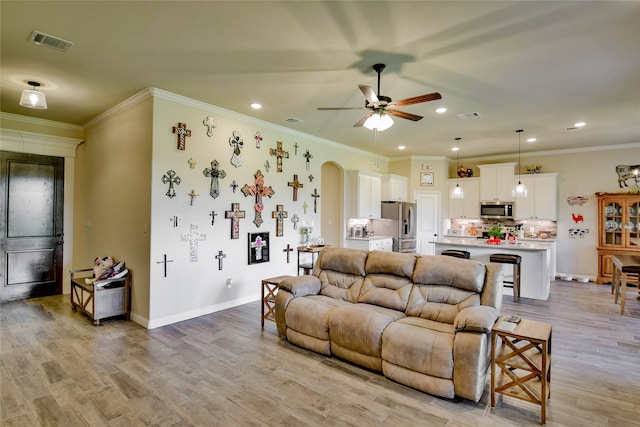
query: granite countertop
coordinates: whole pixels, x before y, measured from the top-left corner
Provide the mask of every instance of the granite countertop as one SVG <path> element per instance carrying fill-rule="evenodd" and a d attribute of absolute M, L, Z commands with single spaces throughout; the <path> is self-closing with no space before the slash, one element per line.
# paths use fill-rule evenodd
<path fill-rule="evenodd" d="M 457 238 L 443 238 L 430 242 L 436 244 L 470 247 L 487 248 L 494 248 L 502 250 L 529 250 L 533 251 L 548 250 L 552 247 L 552 242 L 529 241 L 525 242 L 521 242 L 514 244 L 503 243 L 499 245 L 488 244 L 482 239 Z"/>
<path fill-rule="evenodd" d="M 390 236 L 368 236 L 366 237 L 346 237 L 346 240 L 359 240 L 368 241 L 377 240 L 392 239 L 392 237 Z"/>

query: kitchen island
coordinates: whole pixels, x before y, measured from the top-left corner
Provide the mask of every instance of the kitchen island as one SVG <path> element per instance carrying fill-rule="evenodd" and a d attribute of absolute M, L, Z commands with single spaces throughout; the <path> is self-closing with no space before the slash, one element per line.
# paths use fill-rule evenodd
<path fill-rule="evenodd" d="M 483 239 L 453 238 L 443 238 L 434 242 L 437 255 L 448 249 L 469 251 L 472 259 L 488 264 L 490 255 L 501 253 L 517 255 L 521 256 L 521 297 L 542 300 L 548 300 L 552 277 L 551 254 L 552 244 L 535 241 L 521 242 L 514 244 L 503 243 L 499 245 L 487 244 Z M 512 265 L 503 264 L 505 280 L 512 280 Z M 504 294 L 512 295 L 514 291 L 510 288 L 504 288 Z"/>

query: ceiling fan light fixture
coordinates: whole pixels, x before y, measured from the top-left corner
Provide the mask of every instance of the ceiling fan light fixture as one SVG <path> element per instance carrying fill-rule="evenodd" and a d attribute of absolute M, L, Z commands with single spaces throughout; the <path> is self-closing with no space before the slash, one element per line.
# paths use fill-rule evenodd
<path fill-rule="evenodd" d="M 379 112 L 375 112 L 369 116 L 363 125 L 366 129 L 373 130 L 383 131 L 391 127 L 394 123 L 393 119 L 387 114 Z"/>
<path fill-rule="evenodd" d="M 27 82 L 33 88 L 23 90 L 19 103 L 19 105 L 29 108 L 36 109 L 46 109 L 48 108 L 46 100 L 44 93 L 36 90 L 36 87 L 40 87 L 40 83 L 32 81 Z"/>

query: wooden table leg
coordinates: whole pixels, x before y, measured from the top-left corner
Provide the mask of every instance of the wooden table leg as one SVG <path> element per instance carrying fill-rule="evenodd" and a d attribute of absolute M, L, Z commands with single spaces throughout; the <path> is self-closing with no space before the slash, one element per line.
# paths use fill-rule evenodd
<path fill-rule="evenodd" d="M 627 273 L 625 272 L 621 272 L 621 302 L 621 315 L 623 315 L 626 301 L 627 281 Z"/>

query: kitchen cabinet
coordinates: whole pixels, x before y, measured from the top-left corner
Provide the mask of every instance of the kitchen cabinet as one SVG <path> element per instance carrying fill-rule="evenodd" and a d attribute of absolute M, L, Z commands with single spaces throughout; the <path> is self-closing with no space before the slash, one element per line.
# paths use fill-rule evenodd
<path fill-rule="evenodd" d="M 402 176 L 391 174 L 387 174 L 382 176 L 382 201 L 393 201 L 408 202 L 408 178 Z"/>
<path fill-rule="evenodd" d="M 597 283 L 611 282 L 613 268 L 611 258 L 615 255 L 640 255 L 640 194 L 628 194 L 598 194 L 598 201 L 598 274 Z"/>
<path fill-rule="evenodd" d="M 516 198 L 515 203 L 515 218 L 525 220 L 529 219 L 542 220 L 557 220 L 557 173 L 546 173 L 545 174 L 525 175 L 520 175 L 520 181 L 527 187 L 528 195 L 526 198 Z"/>
<path fill-rule="evenodd" d="M 381 216 L 381 199 L 382 175 L 376 173 L 364 171 L 348 171 L 348 194 L 349 218 L 374 218 L 379 219 Z"/>
<path fill-rule="evenodd" d="M 513 185 L 515 184 L 515 175 L 514 173 L 516 162 L 507 163 L 478 165 L 480 172 L 480 201 L 513 201 L 514 199 L 511 193 Z"/>
<path fill-rule="evenodd" d="M 378 238 L 347 238 L 345 241 L 345 247 L 354 249 L 358 249 L 370 251 L 375 250 L 386 251 L 391 252 L 393 248 L 393 239 L 390 237 L 380 237 Z"/>
<path fill-rule="evenodd" d="M 480 219 L 480 178 L 465 178 L 463 179 L 449 179 L 448 185 L 449 189 L 449 218 L 454 219 Z M 460 199 L 451 198 L 451 194 L 457 184 L 462 188 L 464 197 Z"/>

